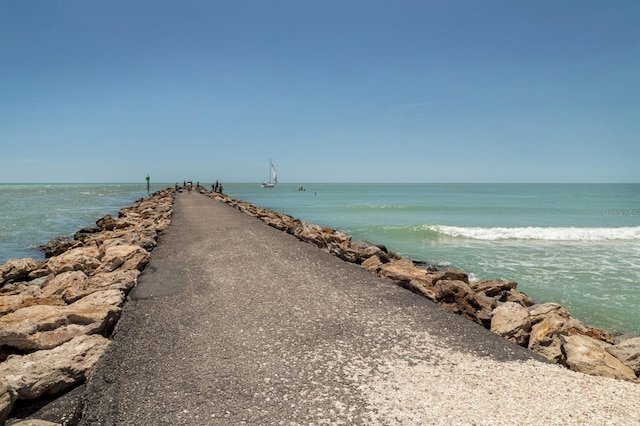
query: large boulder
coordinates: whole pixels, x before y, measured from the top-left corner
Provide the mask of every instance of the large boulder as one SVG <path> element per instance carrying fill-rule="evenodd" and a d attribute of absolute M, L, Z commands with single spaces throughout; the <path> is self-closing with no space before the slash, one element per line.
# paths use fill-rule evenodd
<path fill-rule="evenodd" d="M 638 377 L 640 377 L 640 337 L 627 339 L 615 345 L 606 347 L 606 350 L 633 370 Z"/>
<path fill-rule="evenodd" d="M 408 259 L 397 259 L 385 264 L 380 265 L 379 271 L 379 275 L 392 281 L 398 285 L 426 297 L 432 301 L 436 301 L 435 289 L 431 284 L 427 271 L 414 265 L 412 261 Z"/>
<path fill-rule="evenodd" d="M 137 270 L 117 270 L 113 272 L 97 273 L 89 278 L 81 271 L 77 271 L 65 272 L 55 277 L 44 286 L 41 292 L 41 297 L 48 297 L 59 296 L 68 304 L 72 303 L 92 293 L 108 289 L 112 289 L 119 290 L 126 294 L 136 284 L 138 276 L 140 272 Z"/>
<path fill-rule="evenodd" d="M 138 245 L 115 245 L 107 247 L 102 258 L 102 264 L 94 271 L 97 273 L 111 272 L 119 268 L 126 270 L 141 270 L 148 264 L 150 257 L 148 252 Z"/>
<path fill-rule="evenodd" d="M 566 355 L 566 364 L 572 370 L 596 376 L 602 376 L 617 379 L 631 380 L 635 381 L 637 377 L 633 370 L 608 352 L 606 348 L 612 346 L 608 344 L 584 335 L 573 335 L 569 336 L 563 336 L 563 349 Z"/>
<path fill-rule="evenodd" d="M 155 229 L 151 228 L 141 228 L 132 231 L 130 230 L 119 230 L 114 232 L 102 241 L 102 247 L 105 249 L 111 246 L 118 245 L 138 245 L 151 252 L 157 245 L 157 239 L 158 235 Z"/>
<path fill-rule="evenodd" d="M 77 293 L 77 289 L 86 287 L 87 276 L 83 271 L 77 270 L 71 271 L 63 272 L 55 276 L 44 285 L 41 291 L 41 296 L 44 297 L 60 296 L 65 302 L 67 304 L 71 303 L 85 295 L 74 298 L 69 296 L 69 294 Z"/>
<path fill-rule="evenodd" d="M 558 315 L 563 318 L 570 318 L 571 316 L 567 310 L 558 303 L 546 303 L 542 304 L 537 304 L 532 306 L 528 308 L 530 315 L 532 324 L 534 325 L 544 320 L 548 316 L 552 314 Z"/>
<path fill-rule="evenodd" d="M 22 291 L 4 294 L 0 292 L 0 316 L 13 312 L 19 309 L 35 305 L 66 305 L 65 301 L 60 297 L 56 295 L 50 296 L 42 296 L 40 287 L 35 285 L 19 284 L 21 285 L 15 286 Z"/>
<path fill-rule="evenodd" d="M 11 388 L 10 388 L 8 383 L 5 379 L 0 372 L 0 425 L 4 425 L 6 420 L 10 413 L 14 403 L 17 399 L 17 392 Z"/>
<path fill-rule="evenodd" d="M 393 281 L 406 281 L 413 280 L 420 281 L 431 284 L 427 279 L 428 272 L 425 270 L 416 266 L 410 259 L 398 259 L 383 265 L 380 271 L 380 275 Z"/>
<path fill-rule="evenodd" d="M 361 264 L 361 266 L 369 271 L 377 274 L 380 270 L 383 264 L 384 264 L 380 258 L 376 255 L 374 255 L 364 260 Z"/>
<path fill-rule="evenodd" d="M 441 271 L 433 272 L 429 272 L 427 275 L 429 281 L 432 286 L 436 285 L 440 281 L 446 280 L 449 281 L 459 281 L 463 282 L 469 286 L 470 285 L 468 274 L 465 272 L 453 269 L 447 269 Z"/>
<path fill-rule="evenodd" d="M 103 217 L 97 220 L 96 223 L 97 227 L 101 230 L 105 230 L 112 231 L 117 227 L 117 220 L 112 217 L 112 216 L 107 214 Z"/>
<path fill-rule="evenodd" d="M 4 345 L 21 350 L 35 350 L 50 349 L 60 345 L 78 336 L 83 335 L 103 333 L 111 329 L 119 318 L 122 304 L 124 300 L 124 294 L 118 290 L 106 290 L 93 293 L 69 305 L 63 306 L 53 306 L 39 305 L 23 308 L 0 318 L 0 346 Z"/>
<path fill-rule="evenodd" d="M 536 324 L 532 328 L 529 341 L 528 348 L 533 351 L 554 362 L 563 362 L 564 358 L 564 354 L 562 351 L 562 346 L 563 342 L 562 337 L 568 335 L 568 330 L 567 323 L 569 319 L 557 314 L 552 313 Z"/>
<path fill-rule="evenodd" d="M 0 364 L 0 377 L 4 377 L 9 389 L 17 395 L 18 399 L 34 399 L 46 394 L 55 394 L 85 379 L 87 374 L 108 346 L 110 340 L 98 335 L 79 336 L 53 349 L 39 351 L 26 355 L 12 355 L 4 362 Z"/>
<path fill-rule="evenodd" d="M 0 266 L 0 288 L 3 284 L 18 280 L 22 280 L 27 278 L 31 272 L 40 268 L 40 263 L 30 258 L 25 258 L 21 259 L 9 259 L 4 265 Z"/>
<path fill-rule="evenodd" d="M 530 307 L 535 305 L 535 301 L 530 297 L 523 293 L 515 289 L 510 289 L 509 291 L 503 292 L 501 296 L 497 301 L 504 302 L 514 302 L 526 307 Z"/>
<path fill-rule="evenodd" d="M 57 275 L 69 271 L 82 271 L 88 275 L 92 273 L 101 263 L 100 259 L 101 255 L 97 247 L 93 246 L 86 246 L 82 247 L 79 247 L 69 250 L 58 256 L 51 257 L 47 263 L 47 268 L 48 272 Z"/>
<path fill-rule="evenodd" d="M 485 281 L 478 281 L 470 282 L 469 284 L 473 290 L 477 292 L 481 292 L 485 293 L 488 297 L 500 297 L 504 293 L 516 288 L 517 285 L 518 284 L 512 281 L 496 280 L 489 280 Z"/>
<path fill-rule="evenodd" d="M 495 333 L 521 346 L 526 347 L 528 343 L 531 330 L 532 329 L 529 312 L 525 307 L 513 302 L 508 302 L 499 306 L 493 310 L 490 330 Z"/>
<path fill-rule="evenodd" d="M 455 280 L 439 280 L 435 286 L 434 298 L 438 304 L 453 312 L 469 319 L 482 325 L 486 328 L 489 328 L 491 319 L 491 311 L 483 307 L 479 301 L 476 294 L 466 282 Z"/>

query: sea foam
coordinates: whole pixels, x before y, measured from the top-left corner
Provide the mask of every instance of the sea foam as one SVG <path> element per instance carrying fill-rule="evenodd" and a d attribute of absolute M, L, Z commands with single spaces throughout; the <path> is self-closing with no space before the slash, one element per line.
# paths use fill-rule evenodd
<path fill-rule="evenodd" d="M 640 227 L 598 228 L 558 227 L 516 227 L 512 228 L 500 227 L 463 227 L 440 225 L 427 225 L 426 228 L 439 234 L 455 237 L 459 237 L 480 240 L 534 240 L 557 241 L 597 241 L 620 240 L 640 240 Z"/>

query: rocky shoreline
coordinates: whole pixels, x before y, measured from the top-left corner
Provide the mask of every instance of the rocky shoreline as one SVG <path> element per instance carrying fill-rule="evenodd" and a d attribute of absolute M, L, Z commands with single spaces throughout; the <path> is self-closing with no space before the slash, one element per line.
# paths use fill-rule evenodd
<path fill-rule="evenodd" d="M 93 366 L 109 344 L 109 337 L 118 319 L 127 294 L 136 285 L 138 275 L 149 262 L 149 253 L 156 246 L 159 233 L 170 225 L 175 191 L 167 188 L 120 210 L 117 219 L 107 215 L 96 222 L 96 227 L 79 230 L 72 240 L 54 240 L 42 247 L 48 259 L 39 262 L 32 259 L 13 259 L 0 267 L 0 425 L 8 418 L 16 401 L 42 398 L 62 392 L 86 380 Z M 584 373 L 637 382 L 640 371 L 640 336 L 614 336 L 607 331 L 587 326 L 571 316 L 563 307 L 555 303 L 537 304 L 523 293 L 516 291 L 516 282 L 497 280 L 474 282 L 462 271 L 448 270 L 440 271 L 394 254 L 383 246 L 351 241 L 351 237 L 333 229 L 312 224 L 220 194 L 201 189 L 201 193 L 223 202 L 346 261 L 357 264 L 378 275 L 425 297 L 521 346 L 527 347 L 551 361 Z M 71 413 L 61 424 L 74 424 Z"/>
<path fill-rule="evenodd" d="M 163 190 L 120 210 L 118 217 L 105 216 L 96 222 L 96 227 L 83 229 L 77 232 L 72 240 L 54 240 L 42 247 L 47 260 L 13 259 L 0 266 L 0 424 L 4 424 L 17 400 L 32 400 L 57 394 L 84 381 L 94 365 L 109 344 L 109 336 L 118 320 L 127 294 L 136 285 L 139 272 L 149 263 L 149 253 L 157 244 L 158 234 L 170 225 L 174 190 Z"/>

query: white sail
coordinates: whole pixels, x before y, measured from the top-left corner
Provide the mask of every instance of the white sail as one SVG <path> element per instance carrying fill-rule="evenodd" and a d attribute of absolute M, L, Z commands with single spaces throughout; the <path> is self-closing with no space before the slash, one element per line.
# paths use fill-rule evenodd
<path fill-rule="evenodd" d="M 268 182 L 263 182 L 261 186 L 264 188 L 273 188 L 278 183 L 277 176 L 277 171 L 271 160 L 270 161 L 270 177 Z"/>

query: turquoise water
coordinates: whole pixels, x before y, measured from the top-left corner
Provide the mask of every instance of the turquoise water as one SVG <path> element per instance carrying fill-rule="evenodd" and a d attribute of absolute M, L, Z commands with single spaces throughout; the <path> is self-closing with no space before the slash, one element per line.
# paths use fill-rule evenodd
<path fill-rule="evenodd" d="M 630 184 L 303 184 L 307 191 L 296 191 L 301 184 L 280 184 L 274 189 L 263 189 L 257 184 L 224 183 L 226 194 L 318 224 L 347 231 L 355 240 L 362 239 L 386 246 L 403 256 L 463 269 L 477 279 L 503 278 L 518 282 L 518 288 L 539 302 L 554 301 L 562 304 L 585 323 L 618 332 L 640 333 L 640 184 Z M 71 235 L 81 227 L 90 226 L 104 214 L 116 214 L 119 209 L 146 195 L 145 185 L 0 185 L 0 264 L 13 257 L 42 257 L 36 247 L 60 235 Z M 153 191 L 172 185 L 154 185 Z"/>
<path fill-rule="evenodd" d="M 44 258 L 37 247 L 59 236 L 70 236 L 83 227 L 95 226 L 95 221 L 106 214 L 116 215 L 120 209 L 147 195 L 146 184 L 0 184 L 0 265 L 12 258 L 32 257 L 38 259 Z M 151 185 L 151 191 L 162 189 L 169 185 Z"/>

